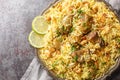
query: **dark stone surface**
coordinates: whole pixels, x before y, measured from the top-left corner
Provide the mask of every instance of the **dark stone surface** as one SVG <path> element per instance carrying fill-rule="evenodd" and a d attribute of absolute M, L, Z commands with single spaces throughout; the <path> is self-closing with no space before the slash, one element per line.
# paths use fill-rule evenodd
<path fill-rule="evenodd" d="M 21 76 L 23 75 L 29 64 L 33 58 L 35 54 L 34 55 L 34 50 L 29 44 L 27 39 L 30 31 L 31 31 L 31 23 L 34 17 L 40 14 L 43 10 L 44 9 L 48 6 L 48 4 L 52 2 L 54 0 L 0 0 L 0 80 L 20 80 Z M 112 75 L 116 77 L 108 78 L 108 80 L 120 80 L 120 75 L 117 74 L 120 74 L 120 69 L 119 69 Z"/>
<path fill-rule="evenodd" d="M 24 73 L 32 59 L 33 59 L 34 55 L 34 50 L 29 44 L 27 39 L 30 31 L 31 31 L 31 23 L 34 17 L 40 14 L 44 8 L 45 9 L 48 5 L 48 4 L 52 2 L 54 0 L 0 0 L 0 80 L 20 80 L 21 77 Z"/>

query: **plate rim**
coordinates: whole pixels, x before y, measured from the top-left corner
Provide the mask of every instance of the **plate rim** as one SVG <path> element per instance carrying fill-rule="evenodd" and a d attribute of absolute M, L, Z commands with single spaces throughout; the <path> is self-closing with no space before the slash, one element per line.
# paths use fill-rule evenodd
<path fill-rule="evenodd" d="M 120 64 L 120 56 L 116 59 L 116 63 L 112 66 L 111 67 L 109 70 L 94 80 L 104 80 L 113 73 L 113 72 L 119 68 Z M 49 70 L 44 62 L 39 55 L 39 49 L 36 48 L 35 51 L 37 58 L 39 62 L 43 67 L 43 69 L 45 69 L 49 75 L 54 79 L 52 80 L 65 80 L 60 78 L 59 78 L 55 75 L 53 71 Z M 104 2 L 107 8 L 111 10 L 115 15 L 119 22 L 120 22 L 120 18 L 118 14 L 117 13 L 117 12 L 109 3 L 104 0 L 98 0 L 96 1 Z M 46 13 L 47 13 L 47 12 L 50 7 L 54 6 L 62 0 L 54 0 L 53 2 L 49 4 L 47 8 L 44 9 L 40 15 L 42 15 Z"/>

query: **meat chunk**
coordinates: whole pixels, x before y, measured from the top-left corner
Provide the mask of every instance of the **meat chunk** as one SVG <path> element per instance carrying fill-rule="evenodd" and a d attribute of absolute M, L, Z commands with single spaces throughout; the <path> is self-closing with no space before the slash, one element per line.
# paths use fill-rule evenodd
<path fill-rule="evenodd" d="M 95 41 L 94 40 L 98 39 L 98 33 L 95 31 L 90 32 L 87 36 L 87 39 L 91 41 L 91 40 Z"/>
<path fill-rule="evenodd" d="M 74 57 L 77 55 L 77 56 L 81 56 L 82 55 L 84 51 L 82 50 L 78 50 L 73 52 L 72 51 L 71 56 Z"/>
<path fill-rule="evenodd" d="M 82 56 L 85 54 L 89 54 L 91 52 L 87 49 L 83 49 L 75 51 L 70 55 L 74 58 L 77 56 L 77 60 L 75 61 L 79 61 L 77 62 L 81 63 L 85 61 L 85 58 Z"/>
<path fill-rule="evenodd" d="M 88 25 L 88 23 L 83 23 L 80 28 L 80 30 L 83 34 L 84 35 L 88 34 L 91 30 L 91 26 Z"/>
<path fill-rule="evenodd" d="M 63 24 L 63 26 L 68 27 L 72 26 L 73 15 L 71 14 L 69 15 L 68 15 L 64 17 L 62 22 Z"/>
<path fill-rule="evenodd" d="M 100 47 L 104 47 L 106 45 L 104 40 L 98 35 L 97 31 L 94 31 L 90 32 L 87 36 L 87 40 L 91 41 L 93 43 L 99 43 Z"/>
<path fill-rule="evenodd" d="M 66 16 L 65 16 L 62 21 L 63 26 L 62 27 L 60 32 L 62 33 L 60 34 L 64 34 L 62 35 L 67 34 L 71 31 L 72 27 L 73 15 L 71 14 Z"/>
<path fill-rule="evenodd" d="M 87 40 L 95 44 L 98 43 L 99 43 L 100 47 L 104 47 L 108 44 L 106 43 L 105 42 L 102 38 L 102 37 L 99 36 L 97 32 L 98 31 L 94 31 L 90 32 L 87 36 Z"/>
<path fill-rule="evenodd" d="M 104 40 L 101 38 L 99 38 L 98 42 L 102 48 L 103 47 L 106 45 Z"/>
<path fill-rule="evenodd" d="M 82 33 L 85 35 L 89 33 L 91 31 L 92 25 L 94 22 L 93 21 L 93 17 L 85 14 L 84 16 L 83 14 L 83 18 L 80 20 L 84 23 L 80 26 L 82 26 L 81 29 Z"/>
<path fill-rule="evenodd" d="M 73 51 L 75 52 L 71 53 L 71 55 L 73 58 L 74 60 L 75 58 L 75 61 L 82 63 L 84 60 L 82 56 L 84 52 L 83 50 L 79 50 L 77 51 Z"/>

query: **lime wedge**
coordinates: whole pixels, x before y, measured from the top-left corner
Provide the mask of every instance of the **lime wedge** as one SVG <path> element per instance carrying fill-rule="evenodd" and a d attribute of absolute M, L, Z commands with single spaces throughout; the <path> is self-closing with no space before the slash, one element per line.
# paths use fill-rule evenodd
<path fill-rule="evenodd" d="M 48 29 L 48 23 L 43 16 L 39 16 L 35 17 L 32 23 L 32 29 L 39 34 L 43 34 L 47 33 Z"/>
<path fill-rule="evenodd" d="M 45 35 L 36 33 L 37 32 L 31 31 L 29 35 L 29 41 L 32 46 L 36 48 L 41 48 L 45 45 L 44 38 Z"/>

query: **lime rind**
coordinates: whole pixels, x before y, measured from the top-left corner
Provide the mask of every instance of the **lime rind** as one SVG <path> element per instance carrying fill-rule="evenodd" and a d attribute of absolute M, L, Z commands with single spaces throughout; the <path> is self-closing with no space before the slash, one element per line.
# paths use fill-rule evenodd
<path fill-rule="evenodd" d="M 29 35 L 28 39 L 31 45 L 36 48 L 40 48 L 44 47 L 45 43 L 44 38 L 45 35 L 36 33 L 37 32 L 31 31 Z"/>
<path fill-rule="evenodd" d="M 35 18 L 32 23 L 32 28 L 36 33 L 41 34 L 46 34 L 48 30 L 48 23 L 43 16 L 39 16 L 35 17 Z"/>

